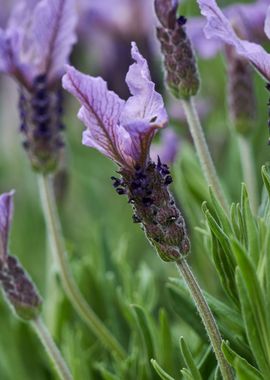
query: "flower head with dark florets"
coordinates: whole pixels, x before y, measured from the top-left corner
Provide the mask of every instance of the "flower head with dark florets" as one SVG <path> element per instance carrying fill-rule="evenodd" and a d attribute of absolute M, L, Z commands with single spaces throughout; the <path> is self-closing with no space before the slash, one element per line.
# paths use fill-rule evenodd
<path fill-rule="evenodd" d="M 17 259 L 9 254 L 8 249 L 8 241 L 12 218 L 13 208 L 13 199 L 14 191 L 0 195 L 0 282 L 4 294 L 8 302 L 14 309 L 17 315 L 23 319 L 28 320 L 36 318 L 40 312 L 41 304 L 41 299 L 36 289 L 31 280 Z"/>
<path fill-rule="evenodd" d="M 30 2 L 19 2 L 13 10 L 6 30 L 0 29 L 0 72 L 6 73 L 16 79 L 20 87 L 20 97 L 19 104 L 21 123 L 21 131 L 25 137 L 24 145 L 28 152 L 29 157 L 34 168 L 44 172 L 53 170 L 57 163 L 59 151 L 63 144 L 60 134 L 62 127 L 61 119 L 62 109 L 62 99 L 59 87 L 59 81 L 64 71 L 64 67 L 67 62 L 72 46 L 76 40 L 75 30 L 77 18 L 75 0 L 42 0 L 33 8 Z"/>
<path fill-rule="evenodd" d="M 151 161 L 149 153 L 151 142 L 157 130 L 166 126 L 168 119 L 162 98 L 155 90 L 155 86 L 151 79 L 147 62 L 140 53 L 135 43 L 132 43 L 131 55 L 135 62 L 130 67 L 125 78 L 132 96 L 126 101 L 122 100 L 113 92 L 108 90 L 106 82 L 100 77 L 96 78 L 83 74 L 72 67 L 67 67 L 67 72 L 63 78 L 63 87 L 77 98 L 82 106 L 77 115 L 87 128 L 83 133 L 83 144 L 97 149 L 119 165 L 122 178 L 112 177 L 116 191 L 120 194 L 126 194 L 134 209 L 134 222 L 142 223 L 145 232 L 148 238 L 155 247 L 161 258 L 167 261 L 176 260 L 183 254 L 189 253 L 189 241 L 186 235 L 184 220 L 176 207 L 168 186 L 172 181 L 168 167 L 159 160 L 155 163 Z"/>

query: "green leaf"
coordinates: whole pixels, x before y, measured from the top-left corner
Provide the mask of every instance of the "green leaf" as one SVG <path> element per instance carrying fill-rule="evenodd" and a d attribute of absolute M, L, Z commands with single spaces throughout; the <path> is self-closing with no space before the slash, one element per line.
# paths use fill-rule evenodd
<path fill-rule="evenodd" d="M 247 241 L 246 240 L 246 245 L 248 248 L 249 255 L 251 255 L 255 263 L 257 264 L 259 260 L 259 256 L 260 252 L 259 244 L 258 229 L 256 221 L 251 211 L 250 204 L 247 191 L 246 186 L 245 184 L 242 184 L 242 192 L 241 199 L 243 219 L 245 226 Z"/>
<path fill-rule="evenodd" d="M 165 372 L 157 362 L 156 360 L 152 359 L 151 358 L 151 363 L 157 373 L 162 380 L 174 380 L 174 378 L 170 376 L 167 372 Z"/>
<path fill-rule="evenodd" d="M 185 342 L 184 338 L 182 336 L 180 339 L 180 347 L 182 355 L 184 359 L 185 363 L 189 370 L 194 380 L 202 380 L 201 374 L 200 374 L 199 370 L 194 361 L 191 353 L 188 347 Z"/>
<path fill-rule="evenodd" d="M 264 184 L 268 193 L 269 199 L 270 197 L 270 170 L 269 165 L 263 165 L 261 171 L 262 176 Z"/>
<path fill-rule="evenodd" d="M 221 225 L 223 230 L 227 235 L 232 233 L 232 230 L 229 219 L 224 209 L 221 205 L 219 201 L 217 199 L 211 187 L 209 187 L 209 190 L 211 202 L 211 206 L 213 207 L 217 217 L 220 225 Z"/>
<path fill-rule="evenodd" d="M 174 365 L 173 361 L 174 357 L 173 350 L 173 345 L 171 331 L 171 327 L 168 319 L 167 312 L 163 309 L 161 309 L 159 315 L 159 322 L 160 330 L 159 328 L 160 335 L 159 333 L 160 339 L 160 349 L 159 347 L 161 365 L 167 369 L 168 370 L 173 371 Z"/>
<path fill-rule="evenodd" d="M 231 366 L 237 371 L 239 367 L 239 363 L 241 363 L 241 368 L 245 370 L 250 376 L 245 379 L 248 380 L 262 380 L 263 378 L 259 371 L 249 363 L 248 362 L 247 360 L 243 358 L 230 348 L 228 344 L 223 341 L 222 346 L 222 350 L 225 356 L 225 357 Z"/>
<path fill-rule="evenodd" d="M 250 346 L 259 368 L 263 374 L 270 374 L 269 349 L 269 332 L 264 302 L 261 290 L 258 283 L 254 269 L 248 259 L 248 258 L 238 245 L 234 244 L 235 250 L 237 253 L 240 265 L 236 272 L 236 279 L 244 322 L 247 335 Z"/>
<path fill-rule="evenodd" d="M 120 377 L 117 376 L 109 371 L 101 364 L 97 364 L 96 367 L 100 372 L 102 376 L 103 379 L 106 380 L 121 380 Z"/>
<path fill-rule="evenodd" d="M 182 374 L 184 379 L 187 380 L 193 380 L 193 378 L 189 370 L 185 368 L 184 367 L 181 371 Z"/>
<path fill-rule="evenodd" d="M 149 360 L 157 355 L 155 355 L 154 344 L 152 334 L 152 332 L 150 328 L 149 320 L 148 319 L 145 311 L 141 306 L 137 305 L 131 305 L 135 313 L 137 322 L 141 337 L 142 340 L 145 348 L 145 352 Z"/>

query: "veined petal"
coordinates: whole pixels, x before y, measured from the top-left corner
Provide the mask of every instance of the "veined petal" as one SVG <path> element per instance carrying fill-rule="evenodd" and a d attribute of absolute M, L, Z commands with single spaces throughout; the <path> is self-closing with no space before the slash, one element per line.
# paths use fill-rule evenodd
<path fill-rule="evenodd" d="M 125 125 L 137 120 L 139 120 L 150 123 L 152 128 L 154 124 L 156 128 L 164 127 L 168 120 L 168 118 L 161 95 L 155 91 L 155 86 L 151 79 L 147 61 L 140 53 L 134 41 L 132 45 L 131 53 L 132 57 L 136 62 L 131 65 L 126 77 L 126 82 L 132 95 L 127 101 L 121 118 L 121 124 L 125 126 Z"/>
<path fill-rule="evenodd" d="M 77 21 L 77 12 L 75 0 L 43 0 L 38 3 L 35 9 L 33 16 L 32 33 L 35 45 L 36 52 L 36 56 L 38 60 L 37 64 L 41 67 L 39 71 L 49 73 L 49 80 L 52 80 L 61 74 L 68 59 L 72 46 L 76 41 L 75 29 Z"/>
<path fill-rule="evenodd" d="M 270 80 L 270 56 L 260 45 L 243 40 L 238 37 L 234 31 L 229 21 L 223 14 L 217 5 L 216 0 L 197 0 L 199 5 L 201 9 L 201 13 L 206 17 L 208 22 L 204 29 L 207 38 L 216 37 L 220 38 L 224 42 L 230 45 L 234 46 L 238 54 L 243 56 L 250 61 L 261 74 L 264 77 L 268 80 Z"/>
<path fill-rule="evenodd" d="M 12 192 L 0 194 L 0 261 L 5 259 L 6 258 L 8 253 L 7 250 L 9 232 L 12 218 L 13 210 L 13 199 L 14 191 L 10 191 Z"/>
<path fill-rule="evenodd" d="M 130 141 L 130 137 L 125 129 L 119 125 L 120 116 L 125 102 L 121 99 L 113 92 L 108 90 L 106 82 L 100 77 L 95 78 L 81 73 L 74 68 L 69 66 L 66 73 L 63 78 L 63 87 L 78 99 L 82 106 L 78 114 L 78 116 L 87 128 L 83 135 L 83 143 L 88 146 L 96 148 L 102 153 L 116 162 L 124 166 L 129 164 L 129 159 L 123 152 L 129 151 Z"/>

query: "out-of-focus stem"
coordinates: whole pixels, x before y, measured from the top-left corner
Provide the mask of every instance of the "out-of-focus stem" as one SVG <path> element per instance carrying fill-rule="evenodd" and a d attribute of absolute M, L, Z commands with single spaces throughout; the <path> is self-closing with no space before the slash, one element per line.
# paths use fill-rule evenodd
<path fill-rule="evenodd" d="M 176 262 L 177 267 L 187 286 L 194 301 L 207 333 L 216 357 L 222 376 L 224 380 L 232 380 L 234 379 L 232 370 L 226 360 L 224 356 L 221 348 L 222 342 L 222 338 L 215 320 L 213 315 L 201 290 L 200 287 L 195 278 L 185 259 L 181 259 Z"/>
<path fill-rule="evenodd" d="M 67 297 L 79 315 L 85 322 L 91 330 L 106 348 L 113 353 L 114 353 L 121 359 L 125 359 L 125 352 L 120 344 L 100 320 L 83 297 L 69 269 L 65 250 L 65 246 L 60 222 L 55 201 L 54 193 L 52 187 L 51 178 L 46 175 L 41 175 L 39 178 L 39 185 L 42 205 L 47 228 L 47 232 L 49 236 L 51 247 L 60 277 L 63 288 Z"/>
<path fill-rule="evenodd" d="M 191 98 L 182 100 L 183 107 L 186 114 L 187 119 L 189 127 L 197 153 L 203 172 L 207 182 L 212 188 L 217 198 L 225 209 L 228 210 L 228 204 L 220 184 L 207 144 L 204 134 L 197 112 L 194 102 L 193 98 Z"/>
<path fill-rule="evenodd" d="M 67 365 L 61 353 L 57 347 L 50 334 L 47 328 L 40 317 L 35 320 L 31 321 L 31 323 L 40 340 L 52 362 L 61 380 L 74 380 Z"/>
<path fill-rule="evenodd" d="M 239 135 L 238 137 L 240 156 L 243 173 L 244 181 L 246 183 L 249 196 L 250 204 L 252 212 L 256 215 L 258 208 L 258 192 L 256 179 L 256 175 L 255 171 L 253 154 L 252 153 L 249 139 L 243 136 Z"/>

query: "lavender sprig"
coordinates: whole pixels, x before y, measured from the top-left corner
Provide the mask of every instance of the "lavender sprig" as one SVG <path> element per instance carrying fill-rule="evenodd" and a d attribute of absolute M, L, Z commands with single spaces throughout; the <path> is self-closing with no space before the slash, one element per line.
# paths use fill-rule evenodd
<path fill-rule="evenodd" d="M 82 106 L 78 115 L 85 125 L 86 129 L 83 134 L 83 144 L 95 148 L 118 164 L 122 178 L 112 177 L 117 193 L 121 195 L 127 194 L 134 210 L 133 221 L 141 224 L 147 237 L 163 261 L 174 261 L 182 274 L 189 288 L 210 339 L 212 345 L 224 379 L 229 380 L 233 379 L 231 370 L 223 355 L 221 348 L 222 339 L 212 314 L 196 281 L 185 260 L 186 256 L 190 250 L 190 244 L 182 215 L 176 206 L 168 187 L 172 179 L 167 165 L 158 160 L 157 164 L 153 163 L 149 155 L 150 145 L 155 132 L 167 124 L 167 116 L 161 96 L 155 91 L 154 84 L 151 80 L 147 62 L 140 54 L 135 43 L 132 43 L 131 55 L 135 62 L 130 66 L 126 79 L 132 96 L 125 102 L 114 93 L 108 90 L 105 82 L 100 78 L 95 78 L 83 74 L 71 67 L 67 68 L 67 73 L 63 79 L 63 87 L 74 95 L 80 102 Z"/>

